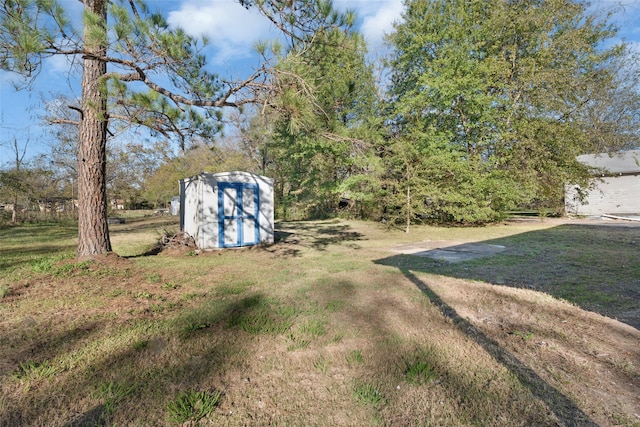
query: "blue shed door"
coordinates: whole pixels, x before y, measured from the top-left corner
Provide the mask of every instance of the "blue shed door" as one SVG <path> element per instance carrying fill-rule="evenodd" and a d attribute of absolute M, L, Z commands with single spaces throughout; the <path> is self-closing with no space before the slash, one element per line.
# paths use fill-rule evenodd
<path fill-rule="evenodd" d="M 230 182 L 220 182 L 218 185 L 218 235 L 219 247 L 235 247 L 253 245 L 259 243 L 260 230 L 259 223 L 259 190 L 257 184 Z"/>

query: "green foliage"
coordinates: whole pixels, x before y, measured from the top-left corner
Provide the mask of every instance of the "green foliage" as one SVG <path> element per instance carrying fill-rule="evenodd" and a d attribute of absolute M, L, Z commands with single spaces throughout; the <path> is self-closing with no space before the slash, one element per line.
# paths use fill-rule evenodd
<path fill-rule="evenodd" d="M 324 374 L 326 374 L 329 370 L 331 363 L 328 359 L 321 355 L 314 360 L 313 365 L 315 369 Z"/>
<path fill-rule="evenodd" d="M 529 340 L 535 336 L 533 332 L 524 332 L 516 330 L 516 331 L 513 332 L 513 335 L 520 337 L 523 341 L 527 341 Z"/>
<path fill-rule="evenodd" d="M 474 2 L 413 0 L 407 2 L 403 18 L 388 39 L 396 51 L 389 63 L 391 70 L 391 121 L 394 138 L 389 142 L 386 163 L 388 173 L 386 204 L 392 220 L 409 224 L 417 219 L 465 223 L 481 223 L 498 219 L 501 213 L 516 206 L 533 205 L 554 209 L 560 205 L 565 182 L 583 179 L 587 170 L 575 160 L 576 155 L 598 149 L 587 130 L 583 106 L 598 103 L 613 105 L 607 96 L 595 96 L 603 86 L 613 91 L 621 82 L 618 71 L 611 67 L 612 59 L 621 59 L 626 51 L 620 46 L 603 48 L 605 42 L 615 34 L 615 29 L 605 21 L 589 15 L 583 2 L 552 0 L 537 2 Z M 612 131 L 608 149 L 616 148 Z"/>
<path fill-rule="evenodd" d="M 206 392 L 202 392 L 191 390 L 179 393 L 167 406 L 168 418 L 170 422 L 180 425 L 188 421 L 197 421 L 210 415 L 219 404 L 222 396 L 222 391 Z"/>
<path fill-rule="evenodd" d="M 361 379 L 357 379 L 359 380 L 354 381 L 353 388 L 353 395 L 355 399 L 364 404 L 367 404 L 377 408 L 385 404 L 386 403 L 386 399 L 380 390 L 380 387 L 368 382 Z"/>
<path fill-rule="evenodd" d="M 461 153 L 444 143 L 437 144 L 425 137 L 425 139 L 412 141 L 403 139 L 392 140 L 388 147 L 386 186 L 384 197 L 386 208 L 385 217 L 393 223 L 406 224 L 407 230 L 410 224 L 416 222 L 452 222 L 472 224 L 496 220 L 499 214 L 491 208 L 490 201 L 498 191 L 508 192 L 510 181 L 505 179 L 497 189 L 489 186 L 495 174 L 480 174 L 483 165 L 460 161 Z"/>
<path fill-rule="evenodd" d="M 627 46 L 609 43 L 617 31 L 604 19 L 589 15 L 587 5 L 581 1 L 543 0 L 534 2 L 406 0 L 404 16 L 388 39 L 391 47 L 388 102 L 381 102 L 363 38 L 352 29 L 356 19 L 352 12 L 340 13 L 326 0 L 279 0 L 241 1 L 244 6 L 256 8 L 288 36 L 284 40 L 256 43 L 257 52 L 276 67 L 264 67 L 253 76 L 270 90 L 254 97 L 251 86 L 230 86 L 208 70 L 203 50 L 209 42 L 170 26 L 164 17 L 150 12 L 143 2 L 106 2 L 106 22 L 100 11 L 85 11 L 82 24 L 68 19 L 61 1 L 7 0 L 0 7 L 0 62 L 4 69 L 20 72 L 28 81 L 38 75 L 45 57 L 69 54 L 70 49 L 81 54 L 106 45 L 108 60 L 116 63 L 102 79 L 100 95 L 109 106 L 101 115 L 118 132 L 138 127 L 149 128 L 152 137 L 166 142 L 164 146 L 147 147 L 139 143 L 108 147 L 108 191 L 136 206 L 144 198 L 158 204 L 168 202 L 177 192 L 177 180 L 205 171 L 246 170 L 275 177 L 276 215 L 285 219 L 343 216 L 382 219 L 408 227 L 417 222 L 480 224 L 500 219 L 506 211 L 519 207 L 556 211 L 562 207 L 562 194 L 565 182 L 584 183 L 588 171 L 574 159 L 580 153 L 638 146 L 640 111 L 638 57 L 630 55 Z M 251 102 L 260 102 L 261 114 L 242 126 L 242 141 L 210 142 L 222 131 L 222 107 L 240 108 Z M 54 182 L 52 173 L 38 183 L 3 170 L 0 177 L 5 192 L 47 193 L 46 181 Z M 49 119 L 59 118 L 75 131 L 57 133 L 61 141 L 77 141 L 76 112 L 70 117 L 58 111 Z M 75 166 L 63 159 L 72 184 L 64 187 L 65 194 L 74 195 Z M 84 100 L 60 98 L 61 110 L 82 106 Z M 167 145 L 170 140 L 182 149 L 176 158 Z M 68 146 L 67 154 L 74 157 L 78 147 Z"/>
<path fill-rule="evenodd" d="M 271 101 L 265 115 L 255 119 L 243 134 L 246 144 L 262 154 L 263 172 L 277 180 L 276 205 L 280 208 L 279 217 L 296 219 L 335 216 L 342 194 L 361 203 L 360 207 L 372 203 L 371 195 L 378 183 L 373 178 L 379 163 L 372 148 L 381 137 L 381 123 L 375 115 L 376 94 L 372 68 L 366 61 L 364 40 L 356 32 L 332 29 L 315 33 L 313 44 L 296 43 L 289 52 L 280 58 L 275 77 L 279 95 Z"/>
<path fill-rule="evenodd" d="M 136 292 L 133 296 L 133 298 L 140 299 L 149 299 L 153 298 L 153 295 L 146 291 L 138 291 L 140 292 Z"/>
<path fill-rule="evenodd" d="M 329 312 L 337 312 L 341 310 L 345 307 L 346 303 L 342 300 L 336 299 L 337 300 L 332 300 L 327 302 L 325 306 L 325 310 Z"/>
<path fill-rule="evenodd" d="M 211 326 L 209 323 L 189 323 L 183 327 L 182 331 L 185 335 L 189 335 L 190 333 L 205 329 L 206 329 Z"/>
<path fill-rule="evenodd" d="M 41 273 L 46 273 L 50 271 L 53 267 L 54 263 L 59 260 L 49 257 L 42 257 L 31 262 L 30 264 L 32 272 Z"/>
<path fill-rule="evenodd" d="M 97 388 L 96 392 L 94 393 L 97 398 L 104 401 L 104 412 L 100 415 L 103 420 L 107 419 L 113 414 L 118 403 L 119 403 L 132 394 L 136 390 L 136 385 L 125 385 L 113 382 L 109 382 L 107 383 L 100 383 Z"/>
<path fill-rule="evenodd" d="M 162 282 L 162 276 L 158 273 L 150 273 L 152 274 L 148 274 L 146 278 L 146 281 L 151 284 L 158 283 Z"/>
<path fill-rule="evenodd" d="M 69 261 L 72 255 L 70 254 L 64 254 L 60 255 L 40 257 L 30 262 L 31 271 L 38 273 L 45 273 L 57 276 L 62 276 L 69 275 L 71 271 L 76 269 L 85 270 L 89 267 L 89 262 L 85 261 L 80 263 L 76 263 Z M 67 263 L 62 263 L 63 261 L 67 261 Z"/>
<path fill-rule="evenodd" d="M 200 331 L 206 329 L 224 319 L 223 314 L 222 302 L 219 300 L 215 301 L 211 301 L 200 309 L 191 311 L 183 318 L 178 320 L 178 329 L 184 338 L 190 338 L 194 332 Z M 202 298 L 203 294 L 189 294 L 183 293 L 181 298 L 184 300 L 188 300 L 196 298 Z"/>
<path fill-rule="evenodd" d="M 313 337 L 311 338 L 316 338 L 320 336 L 323 336 L 327 334 L 326 325 L 326 321 L 322 320 L 314 319 L 309 319 L 300 326 L 299 331 L 300 333 Z"/>
<path fill-rule="evenodd" d="M 12 212 L 4 210 L 1 210 L 0 213 L 0 225 L 6 223 L 10 222 L 12 218 Z"/>
<path fill-rule="evenodd" d="M 216 289 L 216 293 L 223 296 L 234 295 L 242 294 L 256 284 L 251 280 L 246 280 L 244 281 L 234 281 L 228 284 L 222 285 Z"/>
<path fill-rule="evenodd" d="M 68 19 L 65 8 L 57 0 L 7 0 L 0 5 L 0 63 L 3 69 L 20 73 L 28 85 L 38 74 L 45 58 L 53 56 L 82 58 L 83 87 L 80 101 L 71 107 L 76 111 L 81 111 L 84 117 L 80 131 L 78 153 L 84 159 L 81 164 L 104 164 L 108 129 L 124 130 L 141 127 L 146 128 L 153 137 L 175 142 L 183 152 L 195 141 L 210 140 L 223 128 L 223 107 L 240 108 L 249 103 L 266 103 L 263 95 L 279 92 L 286 98 L 282 85 L 277 89 L 267 74 L 269 57 L 247 80 L 239 82 L 224 81 L 207 69 L 207 58 L 202 54 L 208 40 L 190 36 L 184 29 L 172 27 L 162 15 L 150 12 L 143 1 L 100 1 L 83 3 L 83 18 L 81 23 Z M 298 45 L 296 53 L 304 52 L 317 33 L 335 38 L 354 23 L 354 14 L 336 12 L 329 1 L 306 1 L 302 5 L 275 1 L 242 2 L 246 7 L 255 7 Z M 108 235 L 106 204 L 102 202 L 106 197 L 106 171 L 101 169 L 97 177 L 87 177 L 88 170 L 79 166 L 78 195 L 95 194 L 101 200 L 99 209 L 88 209 L 84 199 L 80 201 L 78 211 L 80 227 L 78 246 L 79 256 L 91 256 L 112 251 Z M 76 123 L 64 117 L 56 122 Z"/>
<path fill-rule="evenodd" d="M 326 321 L 318 319 L 313 318 L 307 319 L 298 326 L 291 332 L 286 335 L 291 342 L 292 343 L 288 346 L 288 350 L 295 350 L 308 347 L 312 341 L 322 336 L 327 335 Z M 287 317 L 293 317 L 298 311 L 290 307 L 287 313 L 286 312 Z M 336 340 L 342 337 L 334 337 L 334 343 Z M 281 313 L 286 310 L 280 310 Z"/>
<path fill-rule="evenodd" d="M 212 173 L 234 170 L 241 170 L 251 172 L 258 172 L 258 164 L 253 162 L 247 153 L 241 150 L 233 141 L 224 139 L 212 144 L 203 144 L 193 145 L 179 156 L 167 156 L 149 176 L 145 183 L 143 196 L 147 199 L 156 203 L 167 203 L 178 193 L 178 181 L 183 178 L 196 175 L 204 171 Z"/>
<path fill-rule="evenodd" d="M 0 182 L 1 186 L 0 195 L 8 200 L 10 199 L 14 192 L 23 193 L 27 193 L 30 189 L 28 184 L 30 179 L 35 172 L 28 169 L 18 170 L 14 169 L 4 171 L 0 171 Z"/>
<path fill-rule="evenodd" d="M 420 351 L 416 354 L 403 358 L 405 366 L 404 371 L 404 375 L 407 381 L 412 384 L 417 385 L 425 384 L 437 378 L 438 374 L 432 363 L 428 359 L 432 356 L 427 352 Z"/>
<path fill-rule="evenodd" d="M 436 376 L 431 365 L 427 362 L 421 361 L 414 364 L 408 364 L 405 371 L 405 376 L 410 383 L 415 384 L 423 384 L 428 382 Z"/>
<path fill-rule="evenodd" d="M 359 350 L 352 350 L 346 357 L 347 363 L 350 365 L 358 365 L 364 363 L 364 358 L 361 351 Z"/>
<path fill-rule="evenodd" d="M 20 363 L 19 370 L 12 375 L 17 379 L 28 382 L 40 380 L 53 377 L 62 371 L 62 368 L 47 361 L 45 361 L 40 363 L 33 361 Z"/>
<path fill-rule="evenodd" d="M 297 335 L 293 333 L 288 333 L 288 339 L 292 342 L 287 348 L 288 351 L 292 351 L 307 348 L 311 344 L 311 340 L 305 337 Z"/>
<path fill-rule="evenodd" d="M 59 9 L 57 2 L 37 2 L 33 0 L 9 0 L 1 3 L 0 10 L 0 27 L 4 30 L 0 32 L 0 63 L 3 69 L 10 69 L 28 76 L 32 76 L 37 73 L 41 63 L 40 55 L 46 53 L 48 42 L 55 40 L 55 27 L 66 28 L 68 22 Z M 40 26 L 48 14 L 54 18 L 50 25 Z"/>
<path fill-rule="evenodd" d="M 231 313 L 228 319 L 228 326 L 233 327 L 237 327 L 246 332 L 253 334 L 272 334 L 277 335 L 287 332 L 291 327 L 293 323 L 291 319 L 295 311 L 286 307 L 282 307 L 259 296 L 254 296 L 249 298 L 244 299 L 241 304 L 235 311 Z"/>

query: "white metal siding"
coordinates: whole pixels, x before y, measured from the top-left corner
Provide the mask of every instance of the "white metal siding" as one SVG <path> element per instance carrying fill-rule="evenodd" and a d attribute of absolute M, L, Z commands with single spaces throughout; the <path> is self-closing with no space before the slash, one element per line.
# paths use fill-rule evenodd
<path fill-rule="evenodd" d="M 199 204 L 199 185 L 200 181 L 195 177 L 193 178 L 184 179 L 184 206 L 182 207 L 181 214 L 184 219 L 183 231 L 192 237 L 193 237 L 198 245 Z"/>
<path fill-rule="evenodd" d="M 209 181 L 204 179 L 200 182 L 201 187 L 199 203 L 201 208 L 199 228 L 198 227 L 199 248 L 214 248 L 218 247 L 218 204 L 217 193 Z"/>
<path fill-rule="evenodd" d="M 590 191 L 585 201 L 581 203 L 577 198 L 577 192 L 575 187 L 568 187 L 565 196 L 566 211 L 570 214 L 597 216 L 604 214 L 635 214 L 640 213 L 640 175 L 624 175 L 626 176 L 608 177 L 601 178 L 593 181 L 595 188 Z"/>

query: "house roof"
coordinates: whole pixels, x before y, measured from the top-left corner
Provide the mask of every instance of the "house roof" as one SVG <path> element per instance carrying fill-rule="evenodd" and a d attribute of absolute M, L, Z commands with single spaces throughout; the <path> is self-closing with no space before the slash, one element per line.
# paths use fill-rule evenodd
<path fill-rule="evenodd" d="M 627 174 L 640 173 L 640 150 L 630 150 L 608 154 L 610 153 L 590 154 L 582 155 L 577 157 L 577 160 L 582 163 L 595 169 L 602 169 L 611 174 Z"/>

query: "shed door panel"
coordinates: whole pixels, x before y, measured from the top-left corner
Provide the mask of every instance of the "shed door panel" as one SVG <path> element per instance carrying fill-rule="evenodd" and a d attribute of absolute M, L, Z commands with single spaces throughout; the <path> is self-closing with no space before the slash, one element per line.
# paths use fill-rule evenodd
<path fill-rule="evenodd" d="M 221 230 L 223 237 L 222 247 L 238 245 L 240 240 L 238 234 L 238 223 L 239 219 L 237 210 L 238 198 L 238 191 L 237 187 L 226 186 L 222 189 L 223 199 L 223 229 Z"/>
<path fill-rule="evenodd" d="M 259 239 L 258 216 L 259 212 L 258 197 L 258 189 L 256 185 L 250 185 L 244 184 L 242 191 L 242 229 L 243 227 L 242 233 L 243 245 L 250 245 L 259 243 Z"/>
<path fill-rule="evenodd" d="M 259 230 L 258 219 L 259 205 L 258 188 L 256 184 L 238 183 L 218 183 L 219 221 L 218 220 L 219 227 L 218 233 L 220 247 L 230 247 L 250 245 L 255 244 L 259 242 Z"/>

